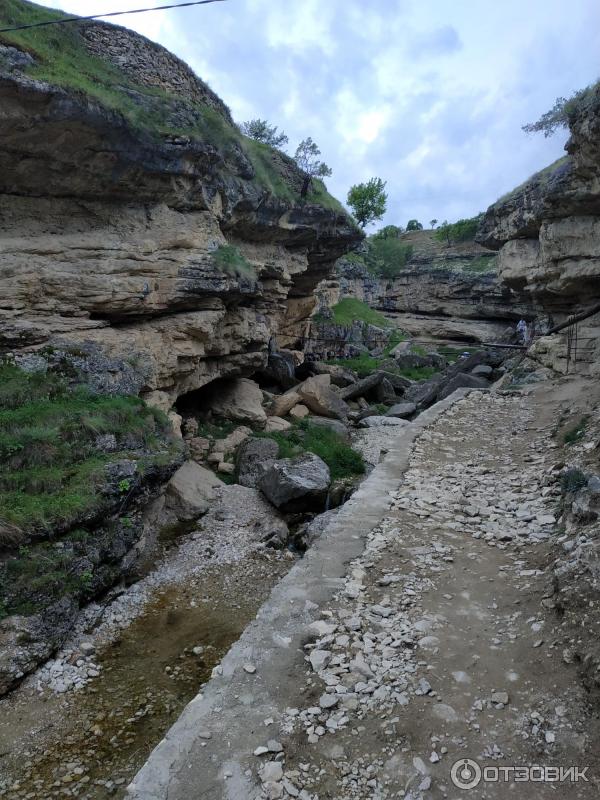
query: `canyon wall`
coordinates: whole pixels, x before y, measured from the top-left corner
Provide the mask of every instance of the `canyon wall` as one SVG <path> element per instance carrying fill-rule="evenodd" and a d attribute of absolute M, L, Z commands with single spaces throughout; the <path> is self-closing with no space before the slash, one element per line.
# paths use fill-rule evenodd
<path fill-rule="evenodd" d="M 187 66 L 159 46 L 130 31 L 101 23 L 81 23 L 74 28 L 75 45 L 96 63 L 102 62 L 123 82 L 105 104 L 91 94 L 38 77 L 43 66 L 23 47 L 0 47 L 0 351 L 11 352 L 92 342 L 113 357 L 128 357 L 143 374 L 142 396 L 166 409 L 182 394 L 223 376 L 250 374 L 265 363 L 269 341 L 286 315 L 289 296 L 308 315 L 312 309 L 312 293 L 338 257 L 362 238 L 351 220 L 319 184 L 305 202 L 299 199 L 303 175 L 286 155 L 241 137 L 225 105 Z"/>
<path fill-rule="evenodd" d="M 412 255 L 394 278 L 383 278 L 372 273 L 364 263 L 354 257 L 342 257 L 338 262 L 335 276 L 324 280 L 317 289 L 318 308 L 322 311 L 348 296 L 356 297 L 385 313 L 399 327 L 415 337 L 427 340 L 451 340 L 468 343 L 496 341 L 522 317 L 530 318 L 532 314 L 531 303 L 502 282 L 498 277 L 495 253 L 471 241 L 456 243 L 439 242 L 431 229 L 403 234 L 402 243 L 412 247 Z"/>
<path fill-rule="evenodd" d="M 565 147 L 567 155 L 536 175 L 488 209 L 477 237 L 479 242 L 498 251 L 498 265 L 500 277 L 508 287 L 531 299 L 537 314 L 549 317 L 552 324 L 559 324 L 574 315 L 591 311 L 600 304 L 600 87 L 589 91 L 570 116 L 570 137 Z M 566 333 L 541 337 L 533 346 L 533 355 L 545 365 L 563 372 L 573 368 L 582 373 L 600 374 L 600 314 L 594 314 L 577 325 L 577 362 L 567 360 L 568 341 Z"/>

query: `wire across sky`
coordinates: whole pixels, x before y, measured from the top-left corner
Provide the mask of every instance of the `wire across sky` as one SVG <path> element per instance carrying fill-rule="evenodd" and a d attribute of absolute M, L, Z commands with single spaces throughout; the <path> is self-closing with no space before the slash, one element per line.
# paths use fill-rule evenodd
<path fill-rule="evenodd" d="M 87 16 L 83 16 L 67 17 L 63 19 L 48 20 L 41 22 L 0 29 L 0 33 L 5 33 L 42 27 L 53 25 L 57 25 L 91 20 L 102 18 L 121 16 L 129 14 L 136 14 L 187 7 L 204 5 L 219 2 L 224 2 L 227 0 L 191 0 L 184 2 L 125 11 L 117 11 Z"/>

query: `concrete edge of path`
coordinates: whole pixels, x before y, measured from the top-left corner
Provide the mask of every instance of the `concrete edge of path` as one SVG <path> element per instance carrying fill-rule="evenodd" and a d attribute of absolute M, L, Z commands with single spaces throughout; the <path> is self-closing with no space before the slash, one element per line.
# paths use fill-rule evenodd
<path fill-rule="evenodd" d="M 414 421 L 396 432 L 391 427 L 388 453 L 344 506 L 316 543 L 277 585 L 252 622 L 224 657 L 219 670 L 187 706 L 161 742 L 157 745 L 128 788 L 128 796 L 137 800 L 194 800 L 198 798 L 249 800 L 257 795 L 258 788 L 253 778 L 245 774 L 254 749 L 278 735 L 278 719 L 297 689 L 294 667 L 303 656 L 302 646 L 311 636 L 310 625 L 319 618 L 319 609 L 344 583 L 348 563 L 363 552 L 367 536 L 383 519 L 408 464 L 413 443 L 421 432 L 433 423 L 455 403 L 477 389 L 463 388 L 426 410 Z M 255 674 L 249 674 L 242 668 L 250 662 L 257 668 Z M 264 719 L 273 717 L 274 725 L 265 728 Z"/>

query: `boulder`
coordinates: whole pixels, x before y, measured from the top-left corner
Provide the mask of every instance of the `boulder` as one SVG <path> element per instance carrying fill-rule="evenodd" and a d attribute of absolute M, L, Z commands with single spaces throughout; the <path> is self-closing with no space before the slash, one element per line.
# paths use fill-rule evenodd
<path fill-rule="evenodd" d="M 298 381 L 295 376 L 296 358 L 293 351 L 281 350 L 277 352 L 274 351 L 269 353 L 267 363 L 260 371 L 262 377 L 286 389 L 288 389 L 296 385 Z"/>
<path fill-rule="evenodd" d="M 381 416 L 375 415 L 366 417 L 360 421 L 359 426 L 363 428 L 379 427 L 383 427 L 387 426 L 392 427 L 400 427 L 413 424 L 407 420 L 396 417 Z"/>
<path fill-rule="evenodd" d="M 275 461 L 259 480 L 258 486 L 268 500 L 279 509 L 287 511 L 322 510 L 324 505 L 331 479 L 328 466 L 317 456 L 311 453 L 306 453 L 293 458 Z"/>
<path fill-rule="evenodd" d="M 238 378 L 224 383 L 222 390 L 215 394 L 211 402 L 210 409 L 215 416 L 247 423 L 258 426 L 263 427 L 266 421 L 266 414 L 262 406 L 262 392 L 257 383 L 246 378 Z"/>
<path fill-rule="evenodd" d="M 287 415 L 297 404 L 301 402 L 301 398 L 296 389 L 292 389 L 279 396 L 274 397 L 269 408 L 269 414 L 273 416 L 283 417 Z"/>
<path fill-rule="evenodd" d="M 414 382 L 403 376 L 383 370 L 379 370 L 383 378 L 387 379 L 394 389 L 397 394 L 403 394 L 404 391 L 412 386 Z"/>
<path fill-rule="evenodd" d="M 304 404 L 315 414 L 331 418 L 347 419 L 349 409 L 347 405 L 336 392 L 331 389 L 331 380 L 329 375 L 317 375 L 308 379 L 298 386 L 295 390 L 299 395 Z"/>
<path fill-rule="evenodd" d="M 290 416 L 294 417 L 298 419 L 301 419 L 309 415 L 310 413 L 309 409 L 303 404 L 299 404 L 293 407 L 289 412 Z"/>
<path fill-rule="evenodd" d="M 276 442 L 267 438 L 250 438 L 243 443 L 238 452 L 237 460 L 238 482 L 243 486 L 250 488 L 256 488 L 259 480 L 267 469 L 274 463 L 278 455 L 278 446 Z"/>
<path fill-rule="evenodd" d="M 397 398 L 394 388 L 389 380 L 384 377 L 375 389 L 376 397 L 378 402 L 386 404 L 394 403 Z"/>
<path fill-rule="evenodd" d="M 481 378 L 471 375 L 463 373 L 459 373 L 442 385 L 437 395 L 437 401 L 442 400 L 449 396 L 458 388 L 467 388 L 484 389 L 489 387 L 489 382 Z"/>
<path fill-rule="evenodd" d="M 343 389 L 342 389 L 339 395 L 344 401 L 352 400 L 360 397 L 364 397 L 367 393 L 374 389 L 380 383 L 383 378 L 382 372 L 376 372 Z"/>
<path fill-rule="evenodd" d="M 170 512 L 180 521 L 191 521 L 206 513 L 215 496 L 215 488 L 225 484 L 209 470 L 201 466 L 194 461 L 188 460 L 173 475 L 167 484 L 165 492 L 165 509 Z"/>
<path fill-rule="evenodd" d="M 215 443 L 215 450 L 219 450 L 225 456 L 234 453 L 243 442 L 252 435 L 252 429 L 245 426 L 240 426 L 233 431 L 224 439 Z"/>
<path fill-rule="evenodd" d="M 355 383 L 357 379 L 354 373 L 339 365 L 330 365 L 320 362 L 316 362 L 311 366 L 315 374 L 329 374 L 331 379 L 331 383 L 341 388 L 349 386 Z"/>
<path fill-rule="evenodd" d="M 291 423 L 284 419 L 280 417 L 274 416 L 269 416 L 266 423 L 265 428 L 265 432 L 269 433 L 272 432 L 282 432 L 288 430 L 292 427 Z"/>
<path fill-rule="evenodd" d="M 402 369 L 418 368 L 422 367 L 431 366 L 431 361 L 428 356 L 424 356 L 415 353 L 406 352 L 395 355 L 396 364 Z"/>
<path fill-rule="evenodd" d="M 486 364 L 480 364 L 472 369 L 470 373 L 472 375 L 483 378 L 488 378 L 492 375 L 493 369 L 492 367 Z"/>
<path fill-rule="evenodd" d="M 348 428 L 340 421 L 324 417 L 314 416 L 309 419 L 310 424 L 319 427 L 323 427 L 332 430 L 347 442 L 350 442 L 350 434 Z"/>
<path fill-rule="evenodd" d="M 413 402 L 420 408 L 425 408 L 431 405 L 436 399 L 439 389 L 443 382 L 443 376 L 437 375 L 426 381 L 422 381 L 414 384 L 404 392 L 404 400 L 408 402 Z"/>
<path fill-rule="evenodd" d="M 203 461 L 210 449 L 211 442 L 208 438 L 202 437 L 195 437 L 187 441 L 191 459 L 197 461 Z"/>
<path fill-rule="evenodd" d="M 385 416 L 406 419 L 413 415 L 416 412 L 417 408 L 416 404 L 411 402 L 404 402 L 393 405 L 387 412 Z"/>

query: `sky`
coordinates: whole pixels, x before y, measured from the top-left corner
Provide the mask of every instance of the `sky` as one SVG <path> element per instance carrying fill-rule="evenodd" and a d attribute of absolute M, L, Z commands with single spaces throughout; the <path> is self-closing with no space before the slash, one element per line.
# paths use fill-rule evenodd
<path fill-rule="evenodd" d="M 326 180 L 329 190 L 343 202 L 351 185 L 378 176 L 387 182 L 388 208 L 383 223 L 405 225 L 408 219 L 450 221 L 478 214 L 506 192 L 563 154 L 566 131 L 546 140 L 541 134 L 527 135 L 520 128 L 549 109 L 558 96 L 566 96 L 600 78 L 600 3 L 596 0 L 335 0 L 227 0 L 204 6 L 121 17 L 116 20 L 163 44 L 182 58 L 228 103 L 237 122 L 258 117 L 275 124 L 289 136 L 292 155 L 299 141 L 311 135 L 334 174 Z M 83 15 L 162 4 L 163 0 L 37 0 L 40 4 Z"/>

